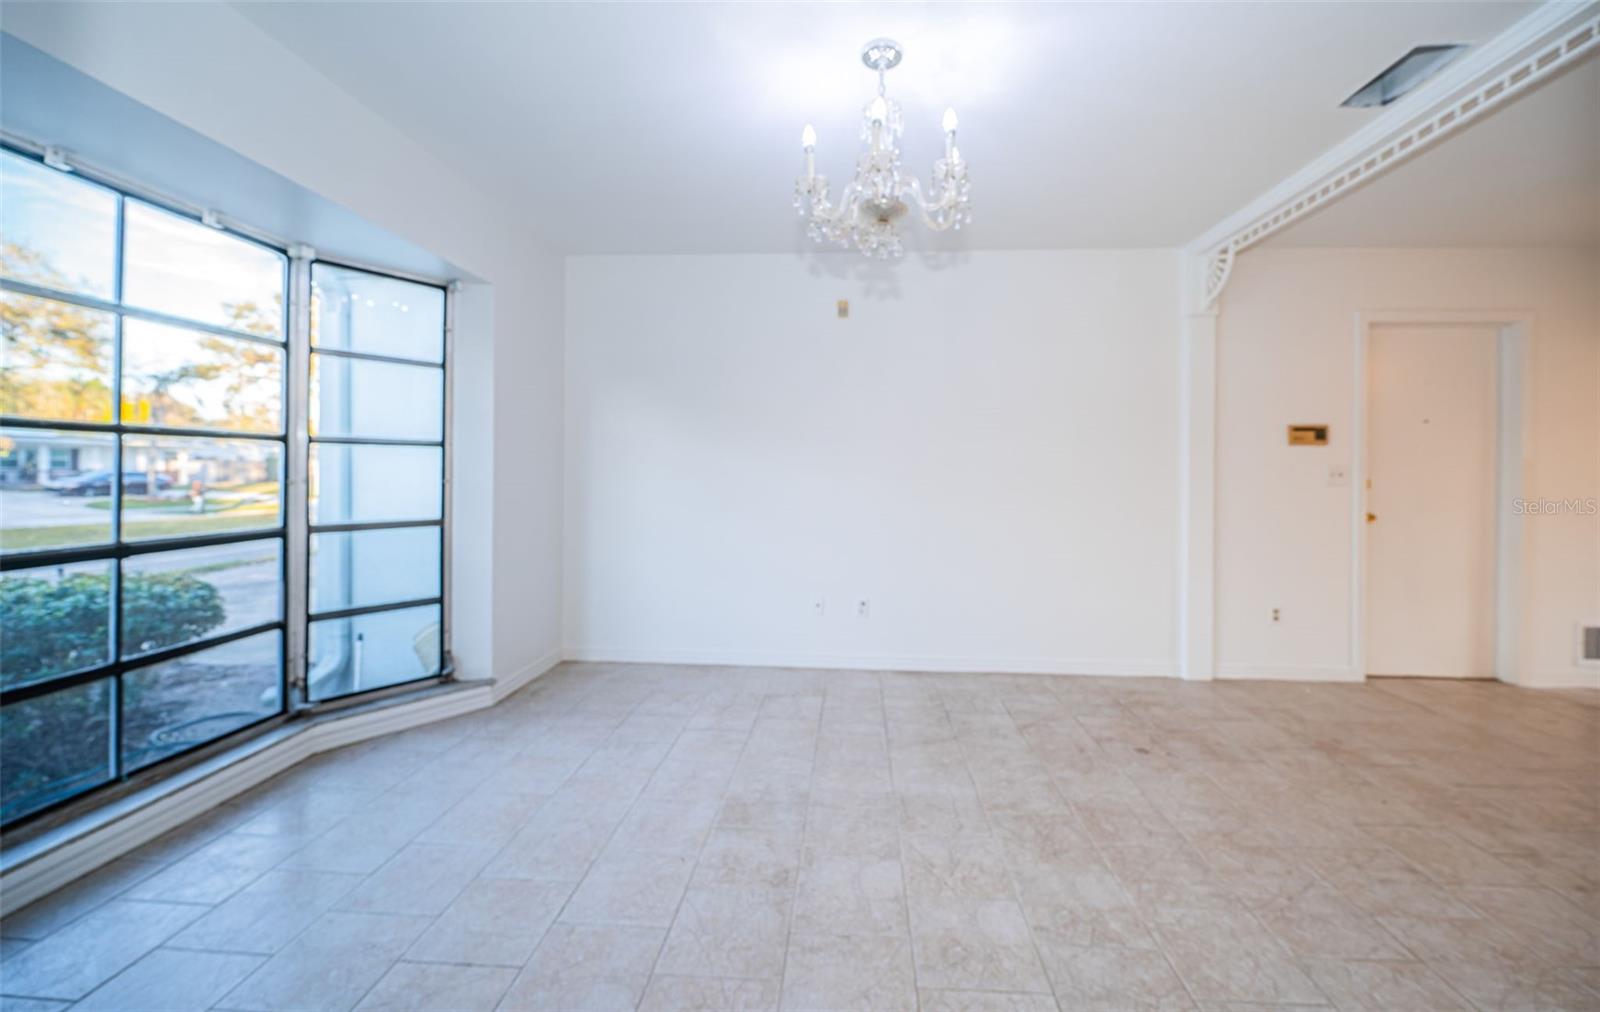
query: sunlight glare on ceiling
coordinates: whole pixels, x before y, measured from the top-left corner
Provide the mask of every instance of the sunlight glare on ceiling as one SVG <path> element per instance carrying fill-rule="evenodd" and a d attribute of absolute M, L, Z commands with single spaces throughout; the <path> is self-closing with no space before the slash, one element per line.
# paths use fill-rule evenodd
<path fill-rule="evenodd" d="M 907 52 L 889 87 L 910 113 L 923 106 L 975 108 L 1001 101 L 1016 89 L 1019 73 L 1043 58 L 1047 33 L 1019 31 L 1015 20 L 1000 12 L 915 7 L 883 8 L 818 7 L 805 9 L 803 24 L 789 18 L 751 17 L 747 9 L 735 9 L 714 25 L 716 48 L 738 68 L 738 78 L 749 82 L 751 96 L 769 115 L 805 118 L 842 107 L 853 113 L 871 97 L 876 80 L 860 61 L 860 48 L 868 39 L 884 36 L 898 40 Z"/>

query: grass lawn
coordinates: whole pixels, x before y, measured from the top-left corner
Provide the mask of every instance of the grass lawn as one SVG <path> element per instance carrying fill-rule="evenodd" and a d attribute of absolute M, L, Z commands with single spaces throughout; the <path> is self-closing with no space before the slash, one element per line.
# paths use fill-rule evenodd
<path fill-rule="evenodd" d="M 124 497 L 124 510 L 149 509 L 165 509 L 170 510 L 178 508 L 180 504 L 176 500 L 142 499 L 134 497 Z M 84 504 L 87 508 L 105 511 L 110 511 L 112 504 L 110 498 L 99 498 Z"/>
<path fill-rule="evenodd" d="M 243 507 L 238 504 L 247 498 L 270 494 L 276 499 L 277 486 L 275 482 L 232 489 L 222 493 L 215 493 L 209 496 L 205 505 L 205 512 L 209 513 L 258 506 L 260 503 L 249 503 Z M 188 498 L 152 497 L 126 495 L 122 498 L 124 511 L 133 510 L 158 509 L 192 511 L 192 503 Z M 107 497 L 94 499 L 85 503 L 88 508 L 106 510 L 111 509 L 111 499 Z"/>
<path fill-rule="evenodd" d="M 177 517 L 165 519 L 125 518 L 124 538 L 149 539 L 209 534 L 275 525 L 274 510 L 250 511 L 241 510 L 223 514 Z M 109 541 L 109 524 L 82 524 L 9 529 L 0 529 L 0 551 L 13 551 L 100 544 Z"/>

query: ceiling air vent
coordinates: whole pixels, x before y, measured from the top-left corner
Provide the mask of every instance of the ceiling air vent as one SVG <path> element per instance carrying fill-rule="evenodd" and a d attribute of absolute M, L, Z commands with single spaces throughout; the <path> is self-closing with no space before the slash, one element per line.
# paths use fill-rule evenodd
<path fill-rule="evenodd" d="M 1362 108 L 1388 105 L 1417 87 L 1467 49 L 1465 44 L 1417 46 L 1341 103 L 1345 107 Z"/>

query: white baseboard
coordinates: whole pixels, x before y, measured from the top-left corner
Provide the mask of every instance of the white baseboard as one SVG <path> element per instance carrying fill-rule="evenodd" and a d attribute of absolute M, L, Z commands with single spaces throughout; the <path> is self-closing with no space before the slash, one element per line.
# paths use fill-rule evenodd
<path fill-rule="evenodd" d="M 1252 680 L 1316 682 L 1359 683 L 1366 680 L 1362 673 L 1348 666 L 1334 665 L 1286 665 L 1220 664 L 1215 669 L 1215 678 L 1219 680 Z"/>
<path fill-rule="evenodd" d="M 1600 669 L 1573 667 L 1569 668 L 1545 669 L 1533 672 L 1530 678 L 1520 683 L 1522 687 L 1534 689 L 1600 689 Z"/>
<path fill-rule="evenodd" d="M 497 703 L 546 674 L 563 660 L 563 652 L 559 647 L 550 651 L 507 676 L 495 679 L 492 690 L 493 702 Z"/>
<path fill-rule="evenodd" d="M 285 726 L 178 773 L 146 790 L 111 802 L 73 822 L 7 850 L 0 862 L 0 916 L 9 914 L 321 752 L 487 708 L 546 673 L 560 662 L 560 651 L 553 651 L 502 680 L 463 683 L 413 700 L 376 703 Z"/>
<path fill-rule="evenodd" d="M 1154 677 L 1176 677 L 1176 662 L 1158 659 L 994 657 L 870 654 L 862 655 L 769 651 L 734 651 L 711 649 L 635 648 L 580 645 L 566 647 L 563 657 L 573 661 L 678 664 L 916 672 Z"/>

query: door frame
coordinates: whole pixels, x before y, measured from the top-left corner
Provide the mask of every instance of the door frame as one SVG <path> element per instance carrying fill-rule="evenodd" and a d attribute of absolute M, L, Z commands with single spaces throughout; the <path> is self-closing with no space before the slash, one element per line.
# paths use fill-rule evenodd
<path fill-rule="evenodd" d="M 1533 402 L 1531 386 L 1536 314 L 1530 310 L 1360 310 L 1355 317 L 1355 395 L 1351 413 L 1353 419 L 1350 512 L 1351 534 L 1351 667 L 1359 680 L 1367 679 L 1367 622 L 1369 547 L 1366 522 L 1370 379 L 1368 370 L 1371 330 L 1380 325 L 1485 325 L 1497 328 L 1495 385 L 1497 393 L 1495 436 L 1496 454 L 1494 618 L 1494 678 L 1513 685 L 1520 682 L 1521 589 L 1526 581 L 1523 518 L 1515 514 L 1510 503 L 1523 497 L 1530 465 Z"/>

